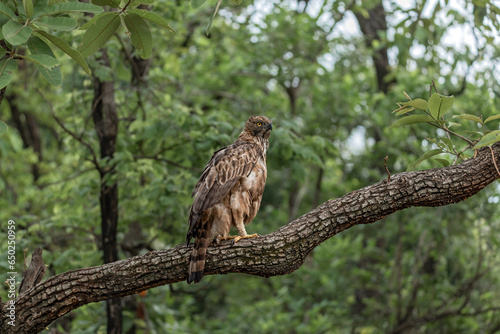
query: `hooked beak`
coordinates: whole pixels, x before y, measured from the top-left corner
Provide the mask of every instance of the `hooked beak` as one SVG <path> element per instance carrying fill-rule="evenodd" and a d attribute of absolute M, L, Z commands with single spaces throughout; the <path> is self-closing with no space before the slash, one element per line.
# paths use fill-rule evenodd
<path fill-rule="evenodd" d="M 272 123 L 271 122 L 268 126 L 268 129 L 271 130 L 273 129 Z"/>

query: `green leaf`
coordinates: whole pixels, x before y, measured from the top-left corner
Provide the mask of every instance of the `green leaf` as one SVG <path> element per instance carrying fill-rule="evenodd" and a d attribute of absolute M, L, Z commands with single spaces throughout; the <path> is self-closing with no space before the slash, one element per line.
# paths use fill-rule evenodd
<path fill-rule="evenodd" d="M 33 1 L 31 0 L 23 0 L 23 7 L 25 11 L 28 18 L 31 18 L 33 15 L 34 9 L 33 5 Z"/>
<path fill-rule="evenodd" d="M 428 104 L 426 100 L 420 99 L 417 99 L 413 100 L 404 102 L 400 102 L 400 104 L 416 108 L 417 109 L 418 109 L 426 111 L 428 107 Z"/>
<path fill-rule="evenodd" d="M 52 85 L 55 86 L 60 86 L 62 82 L 62 75 L 59 67 L 57 66 L 51 68 L 47 68 L 43 66 L 39 65 L 35 63 L 35 65 L 44 78 Z"/>
<path fill-rule="evenodd" d="M 438 119 L 451 109 L 452 106 L 454 102 L 454 96 L 446 96 L 436 93 L 434 93 L 431 97 L 428 102 L 428 107 L 431 114 L 435 119 Z"/>
<path fill-rule="evenodd" d="M 408 125 L 419 123 L 434 122 L 434 121 L 430 116 L 426 115 L 411 115 L 399 119 L 390 126 L 389 129 L 392 128 Z"/>
<path fill-rule="evenodd" d="M 241 4 L 242 2 L 242 0 L 233 0 L 231 1 L 237 5 Z"/>
<path fill-rule="evenodd" d="M 493 120 L 500 119 L 500 114 L 492 116 L 491 116 L 487 118 L 484 122 L 485 123 L 486 123 Z"/>
<path fill-rule="evenodd" d="M 218 0 L 212 16 L 210 19 L 209 23 L 206 29 L 206 35 L 209 36 L 211 26 L 212 26 L 213 21 L 215 18 L 219 9 L 220 5 L 222 1 L 223 0 Z"/>
<path fill-rule="evenodd" d="M 79 64 L 88 75 L 90 75 L 90 69 L 87 63 L 81 54 L 70 46 L 68 43 L 56 36 L 49 34 L 45 31 L 37 30 L 35 33 L 45 38 L 72 58 Z"/>
<path fill-rule="evenodd" d="M 40 17 L 43 13 L 44 14 L 48 6 L 48 0 L 34 0 L 34 13 L 31 19 L 33 21 Z"/>
<path fill-rule="evenodd" d="M 113 8 L 118 8 L 120 4 L 121 1 L 119 0 L 92 0 L 91 2 L 96 5 L 101 6 L 109 6 Z"/>
<path fill-rule="evenodd" d="M 77 26 L 77 22 L 75 19 L 68 17 L 43 17 L 35 21 L 40 25 L 50 29 L 62 31 L 67 31 L 72 30 Z"/>
<path fill-rule="evenodd" d="M 417 167 L 420 163 L 429 158 L 442 153 L 444 152 L 440 149 L 434 149 L 424 153 L 422 156 L 408 166 L 407 171 L 409 171 Z"/>
<path fill-rule="evenodd" d="M 24 56 L 23 58 L 27 59 L 35 63 L 46 68 L 51 68 L 58 65 L 59 63 L 56 58 L 53 57 L 45 54 L 33 54 L 29 56 Z"/>
<path fill-rule="evenodd" d="M 405 114 L 414 110 L 416 109 L 413 107 L 408 107 L 410 108 L 405 108 L 401 110 L 396 113 L 396 116 L 399 116 Z"/>
<path fill-rule="evenodd" d="M 13 45 L 19 45 L 25 43 L 31 35 L 32 31 L 31 28 L 13 20 L 9 20 L 2 28 L 2 33 L 4 37 L 7 41 Z"/>
<path fill-rule="evenodd" d="M 61 72 L 59 67 L 47 68 L 35 62 L 35 65 L 44 78 L 48 81 L 51 85 L 58 86 L 62 83 L 62 77 Z M 50 47 L 43 41 L 37 37 L 31 37 L 28 41 L 28 47 L 32 55 L 47 55 L 53 57 L 55 57 Z"/>
<path fill-rule="evenodd" d="M 483 122 L 481 118 L 477 116 L 469 114 L 463 114 L 459 115 L 454 115 L 453 118 L 456 118 L 468 120 L 476 122 L 480 124 L 483 124 Z"/>
<path fill-rule="evenodd" d="M 17 18 L 15 14 L 10 8 L 10 7 L 2 2 L 0 2 L 0 13 L 3 14 L 13 20 L 16 20 Z"/>
<path fill-rule="evenodd" d="M 5 59 L 0 61 L 0 89 L 5 87 L 11 81 L 13 72 L 17 69 L 17 63 L 15 60 L 11 59 Z"/>
<path fill-rule="evenodd" d="M 478 149 L 482 147 L 488 146 L 500 141 L 500 130 L 496 130 L 491 132 L 490 132 L 482 137 L 480 141 L 472 148 L 474 149 Z"/>
<path fill-rule="evenodd" d="M 478 138 L 481 138 L 483 135 L 484 134 L 480 131 L 464 130 L 463 133 L 466 134 L 471 134 L 478 135 Z"/>
<path fill-rule="evenodd" d="M 45 54 L 50 56 L 55 57 L 52 50 L 44 41 L 37 37 L 33 36 L 28 40 L 27 44 L 31 54 L 35 55 L 36 54 Z"/>
<path fill-rule="evenodd" d="M 36 17 L 52 15 L 59 14 L 59 13 L 80 12 L 99 13 L 103 12 L 103 8 L 89 3 L 79 2 L 65 2 L 63 3 L 58 3 L 48 6 L 38 13 L 37 13 Z"/>
<path fill-rule="evenodd" d="M 191 7 L 195 9 L 200 7 L 201 6 L 207 1 L 205 0 L 191 0 Z"/>
<path fill-rule="evenodd" d="M 116 31 L 120 25 L 120 20 L 118 12 L 109 12 L 99 18 L 94 24 L 89 27 L 83 36 L 81 44 L 78 50 L 84 57 L 92 55 L 100 49 L 113 35 Z"/>
<path fill-rule="evenodd" d="M 19 0 L 20 5 L 16 6 L 16 16 L 17 16 L 16 20 L 25 23 L 22 21 L 26 20 L 27 16 L 26 12 L 25 11 L 24 6 L 21 5 L 22 1 L 23 0 Z M 17 4 L 17 1 L 16 2 Z"/>
<path fill-rule="evenodd" d="M 139 15 L 132 13 L 127 13 L 123 18 L 126 26 L 131 35 L 131 39 L 132 43 L 136 48 L 139 52 L 141 58 L 146 59 L 150 57 L 152 52 L 152 40 L 151 33 L 147 24 Z"/>
<path fill-rule="evenodd" d="M 32 55 L 36 55 L 43 54 L 48 55 L 54 58 L 56 58 L 55 57 L 52 50 L 49 45 L 47 45 L 44 41 L 37 37 L 33 36 L 28 40 L 27 44 L 30 51 Z"/>
<path fill-rule="evenodd" d="M 129 8 L 133 8 L 138 6 L 142 4 L 146 4 L 146 5 L 155 3 L 154 2 L 154 0 L 134 0 L 130 3 Z"/>
<path fill-rule="evenodd" d="M 150 21 L 159 25 L 163 27 L 164 28 L 168 29 L 172 32 L 176 32 L 167 22 L 163 17 L 155 13 L 145 10 L 137 9 L 133 9 L 128 11 L 129 13 L 133 13 L 138 15 L 144 19 Z"/>
<path fill-rule="evenodd" d="M 96 23 L 99 18 L 101 17 L 109 14 L 109 12 L 105 12 L 98 14 L 93 17 L 88 21 L 84 24 L 79 27 L 79 30 L 86 30 L 91 26 Z"/>
<path fill-rule="evenodd" d="M 457 123 L 449 121 L 447 124 L 447 127 L 450 128 L 454 126 L 462 127 L 460 126 L 463 126 L 459 123 Z"/>
<path fill-rule="evenodd" d="M 434 158 L 436 159 L 432 159 L 439 163 L 444 167 L 448 167 L 450 164 L 450 162 L 448 160 L 439 158 Z"/>
<path fill-rule="evenodd" d="M 5 123 L 0 121 L 0 134 L 1 134 L 7 131 L 8 128 L 6 124 Z"/>
<path fill-rule="evenodd" d="M 445 137 L 439 139 L 446 145 L 446 147 L 450 150 L 448 151 L 453 152 L 454 147 L 453 142 L 448 138 L 443 138 Z"/>

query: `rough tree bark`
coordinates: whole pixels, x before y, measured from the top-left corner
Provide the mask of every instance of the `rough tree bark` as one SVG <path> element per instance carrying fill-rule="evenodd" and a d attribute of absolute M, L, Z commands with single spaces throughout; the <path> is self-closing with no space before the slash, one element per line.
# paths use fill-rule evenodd
<path fill-rule="evenodd" d="M 462 201 L 472 196 L 499 178 L 490 149 L 486 147 L 480 150 L 476 157 L 455 166 L 397 174 L 386 180 L 350 193 L 340 198 L 329 200 L 315 209 L 272 233 L 255 239 L 245 239 L 232 246 L 230 240 L 208 248 L 205 275 L 236 273 L 244 273 L 264 277 L 288 274 L 299 268 L 310 251 L 329 238 L 355 225 L 373 223 L 394 212 L 415 206 L 441 206 Z M 79 269 L 53 276 L 20 295 L 16 301 L 16 327 L 8 326 L 9 317 L 2 316 L 0 327 L 2 333 L 38 333 L 54 320 L 85 304 L 133 294 L 158 286 L 185 280 L 190 249 L 183 244 L 170 249 L 158 251 L 95 267 Z M 500 167 L 500 142 L 493 146 L 496 165 Z M 1 305 L 2 314 L 7 314 L 7 302 Z"/>

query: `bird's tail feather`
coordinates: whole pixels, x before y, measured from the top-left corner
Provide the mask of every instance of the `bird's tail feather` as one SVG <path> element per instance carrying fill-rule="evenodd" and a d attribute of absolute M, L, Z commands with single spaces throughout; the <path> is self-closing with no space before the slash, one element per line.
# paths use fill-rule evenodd
<path fill-rule="evenodd" d="M 202 217 L 202 214 L 196 213 L 192 210 L 194 209 L 192 207 L 189 214 L 189 227 L 186 239 L 186 245 L 189 246 L 190 241 L 192 237 L 197 237 L 199 229 L 200 224 L 201 225 L 200 221 Z"/>
<path fill-rule="evenodd" d="M 189 266 L 188 273 L 187 283 L 189 284 L 193 282 L 195 283 L 199 283 L 203 277 L 203 273 L 204 269 L 207 250 L 210 242 L 209 238 L 210 224 L 206 223 L 198 232 L 195 241 L 194 247 L 191 253 Z"/>

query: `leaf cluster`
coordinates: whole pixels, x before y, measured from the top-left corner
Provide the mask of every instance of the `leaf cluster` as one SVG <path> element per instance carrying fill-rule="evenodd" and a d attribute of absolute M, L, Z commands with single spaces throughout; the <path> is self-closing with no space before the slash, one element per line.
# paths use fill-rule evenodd
<path fill-rule="evenodd" d="M 141 5 L 152 4 L 151 0 L 118 1 L 114 0 L 96 0 L 91 3 L 87 3 L 75 1 L 62 2 L 23 0 L 21 6 L 15 1 L 1 0 L 0 8 L 0 89 L 8 85 L 17 69 L 17 61 L 27 61 L 33 63 L 41 74 L 51 85 L 58 86 L 63 82 L 59 64 L 51 48 L 55 47 L 73 59 L 88 75 L 91 71 L 85 58 L 94 54 L 116 33 L 121 25 L 125 28 L 130 37 L 132 44 L 142 58 L 149 58 L 152 53 L 153 45 L 151 33 L 147 21 L 152 22 L 171 31 L 175 32 L 163 17 L 146 9 L 135 8 Z M 78 23 L 76 19 L 78 13 L 97 14 L 79 29 L 85 31 L 78 47 L 74 48 L 59 36 L 61 32 L 72 32 L 76 30 Z"/>
<path fill-rule="evenodd" d="M 474 154 L 472 151 L 482 147 L 489 146 L 500 141 L 500 130 L 488 130 L 485 125 L 492 121 L 500 120 L 500 113 L 490 116 L 483 121 L 482 116 L 478 116 L 466 113 L 455 115 L 451 119 L 456 119 L 469 121 L 476 125 L 475 129 L 459 131 L 450 129 L 455 128 L 462 129 L 462 124 L 452 121 L 445 116 L 452 108 L 455 101 L 454 96 L 445 96 L 438 93 L 433 93 L 428 100 L 418 98 L 412 100 L 405 91 L 405 95 L 408 101 L 398 103 L 399 108 L 393 111 L 398 116 L 404 116 L 395 121 L 388 129 L 422 123 L 425 123 L 441 130 L 442 135 L 435 138 L 428 138 L 429 141 L 434 144 L 434 148 L 429 150 L 408 166 L 408 170 L 414 169 L 422 162 L 432 157 L 442 154 L 447 154 L 455 157 L 453 164 L 460 160 L 463 161 Z M 451 163 L 446 159 L 440 157 L 433 159 L 443 166 L 447 166 Z M 457 141 L 466 142 L 465 146 L 457 143 Z"/>

